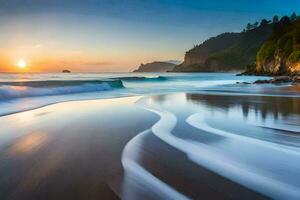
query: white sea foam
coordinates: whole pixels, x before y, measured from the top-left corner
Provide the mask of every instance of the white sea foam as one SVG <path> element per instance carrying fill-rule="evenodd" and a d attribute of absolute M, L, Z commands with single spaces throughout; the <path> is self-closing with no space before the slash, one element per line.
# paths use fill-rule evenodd
<path fill-rule="evenodd" d="M 133 150 L 135 144 L 139 144 L 140 143 L 139 139 L 144 135 L 151 132 L 150 130 L 146 130 L 136 136 L 127 143 L 123 151 L 122 158 L 122 164 L 125 171 L 125 178 L 123 186 L 123 194 L 122 198 L 131 200 L 135 194 L 130 194 L 130 187 L 128 184 L 127 179 L 132 179 L 134 176 L 134 180 L 138 182 L 137 184 L 141 185 L 152 191 L 162 199 L 168 199 L 185 200 L 190 199 L 177 191 L 173 188 L 156 177 L 136 162 L 134 159 L 138 157 L 137 152 Z"/>
<path fill-rule="evenodd" d="M 144 108 L 161 116 L 161 118 L 152 128 L 152 132 L 163 141 L 186 154 L 190 160 L 200 165 L 213 171 L 218 174 L 238 183 L 275 199 L 300 199 L 300 187 L 286 183 L 267 175 L 268 173 L 258 170 L 254 167 L 240 163 L 227 156 L 223 155 L 216 147 L 190 140 L 186 140 L 176 137 L 171 133 L 177 123 L 177 119 L 175 115 L 167 111 L 151 107 L 145 105 Z"/>
<path fill-rule="evenodd" d="M 212 127 L 205 122 L 205 119 L 202 114 L 198 113 L 197 113 L 190 116 L 186 119 L 186 122 L 192 126 L 201 130 L 214 134 L 226 137 L 227 138 L 232 138 L 238 140 L 255 145 L 257 145 L 269 148 L 276 151 L 281 151 L 287 153 L 296 154 L 294 155 L 300 156 L 300 149 L 298 148 L 280 144 L 278 144 L 249 137 L 233 133 L 215 128 Z"/>

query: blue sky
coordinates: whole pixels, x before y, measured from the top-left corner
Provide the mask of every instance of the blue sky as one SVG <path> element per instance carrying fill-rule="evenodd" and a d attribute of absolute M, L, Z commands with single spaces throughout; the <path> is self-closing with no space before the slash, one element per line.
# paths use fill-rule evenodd
<path fill-rule="evenodd" d="M 240 32 L 248 22 L 259 21 L 263 18 L 271 19 L 273 15 L 289 15 L 294 11 L 300 14 L 300 0 L 225 0 L 221 1 L 211 0 L 99 0 L 0 0 L 0 24 L 1 28 L 0 39 L 0 51 L 11 52 L 2 54 L 0 60 L 13 60 L 19 57 L 25 57 L 33 63 L 41 65 L 39 69 L 56 71 L 62 65 L 70 66 L 76 71 L 128 71 L 140 64 L 154 60 L 164 60 L 177 59 L 182 60 L 185 52 L 194 45 L 200 43 L 208 38 L 224 32 Z M 41 56 L 46 61 L 42 61 Z"/>

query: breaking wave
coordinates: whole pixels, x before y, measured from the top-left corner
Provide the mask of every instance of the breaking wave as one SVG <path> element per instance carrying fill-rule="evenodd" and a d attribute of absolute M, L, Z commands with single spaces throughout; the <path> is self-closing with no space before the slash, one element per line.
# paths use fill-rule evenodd
<path fill-rule="evenodd" d="M 114 79 L 118 79 L 124 81 L 142 81 L 151 82 L 164 81 L 168 80 L 168 78 L 163 76 L 145 76 L 141 77 L 128 77 L 112 78 Z"/>
<path fill-rule="evenodd" d="M 96 80 L 69 80 L 71 81 L 65 80 L 55 80 L 51 81 L 39 81 L 17 82 L 0 82 L 0 100 L 3 100 L 19 98 L 41 96 L 60 95 L 81 93 L 105 91 L 124 88 L 124 86 L 121 80 L 102 81 Z"/>

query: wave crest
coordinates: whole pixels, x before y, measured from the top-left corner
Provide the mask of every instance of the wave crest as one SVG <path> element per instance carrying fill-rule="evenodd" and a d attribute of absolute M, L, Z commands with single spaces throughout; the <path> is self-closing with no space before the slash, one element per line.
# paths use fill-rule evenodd
<path fill-rule="evenodd" d="M 163 76 L 152 76 L 148 75 L 150 76 L 136 77 L 126 77 L 114 78 L 112 79 L 117 79 L 125 81 L 154 81 L 152 82 L 159 81 L 164 81 L 168 80 L 168 78 Z"/>
<path fill-rule="evenodd" d="M 78 80 L 64 81 L 66 80 L 61 81 L 40 81 L 18 82 L 4 82 L 0 83 L 0 100 L 5 100 L 9 99 L 29 97 L 42 96 L 60 95 L 81 93 L 105 91 L 124 88 L 124 86 L 121 80 L 104 81 L 94 80 Z"/>

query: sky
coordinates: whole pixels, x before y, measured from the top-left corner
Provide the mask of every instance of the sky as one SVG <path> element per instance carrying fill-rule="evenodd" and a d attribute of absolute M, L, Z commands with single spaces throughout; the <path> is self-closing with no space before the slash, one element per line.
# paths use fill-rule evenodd
<path fill-rule="evenodd" d="M 300 0 L 158 0 L 0 0 L 0 72 L 59 72 L 65 68 L 75 72 L 122 72 L 131 71 L 141 64 L 154 61 L 177 60 L 183 60 L 184 54 L 187 50 L 209 38 L 224 32 L 241 32 L 248 22 L 259 21 L 263 18 L 270 19 L 275 15 L 290 15 L 294 11 L 300 14 Z M 17 65 L 23 62 L 27 64 L 23 67 Z"/>

